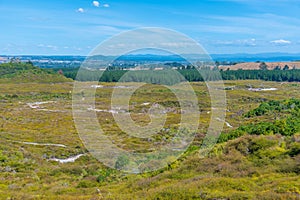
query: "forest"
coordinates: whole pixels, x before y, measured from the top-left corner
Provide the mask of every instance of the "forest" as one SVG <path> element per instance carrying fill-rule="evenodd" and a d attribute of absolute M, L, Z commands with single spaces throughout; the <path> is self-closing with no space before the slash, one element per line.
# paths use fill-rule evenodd
<path fill-rule="evenodd" d="M 266 81 L 287 82 L 300 81 L 300 69 L 282 70 L 225 70 L 225 71 L 213 69 L 214 70 L 205 69 L 201 70 L 191 69 L 193 68 L 188 69 L 170 70 L 171 69 L 161 70 L 142 70 L 138 71 L 118 70 L 94 71 L 85 69 L 81 69 L 80 76 L 76 76 L 79 68 L 56 68 L 55 71 L 61 71 L 66 77 L 74 80 L 83 81 L 90 81 L 111 82 L 118 82 L 123 75 L 126 74 L 126 76 L 122 78 L 122 81 L 127 82 L 134 81 L 150 83 L 165 84 L 169 84 L 172 80 L 171 84 L 173 84 L 184 81 L 195 82 L 203 81 L 216 80 L 220 79 L 220 75 L 223 80 L 262 80 Z M 180 73 L 174 73 L 174 71 L 178 72 Z"/>

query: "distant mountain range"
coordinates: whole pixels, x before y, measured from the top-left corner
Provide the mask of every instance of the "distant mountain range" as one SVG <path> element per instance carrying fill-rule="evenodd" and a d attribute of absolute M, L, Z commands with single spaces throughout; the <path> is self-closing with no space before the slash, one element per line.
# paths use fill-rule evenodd
<path fill-rule="evenodd" d="M 258 61 L 271 62 L 283 62 L 296 61 L 300 61 L 300 53 L 293 53 L 295 54 L 287 53 L 262 53 L 258 54 L 212 54 L 211 57 L 216 61 L 227 61 L 246 62 L 254 62 Z"/>
<path fill-rule="evenodd" d="M 242 53 L 240 54 L 212 54 L 210 55 L 213 61 L 226 62 L 254 62 L 258 61 L 271 62 L 281 62 L 300 61 L 300 53 L 290 54 L 292 53 L 270 53 L 250 54 Z M 8 62 L 13 58 L 17 59 L 21 61 L 31 61 L 36 65 L 42 67 L 50 67 L 58 65 L 70 67 L 78 67 L 86 58 L 86 56 L 51 56 L 29 55 L 24 55 L 16 56 L 4 55 L 0 57 L 0 63 Z M 117 58 L 117 62 L 131 62 L 135 63 L 160 62 L 186 62 L 185 59 L 177 55 L 161 55 L 143 54 L 139 54 L 135 55 L 131 54 L 129 55 L 124 55 Z M 189 54 L 182 56 L 192 61 L 203 60 L 207 60 L 208 56 L 206 55 Z M 103 56 L 99 55 L 91 58 L 97 60 L 113 60 L 117 57 L 111 56 Z"/>
<path fill-rule="evenodd" d="M 258 61 L 265 62 L 283 62 L 296 61 L 300 61 L 300 53 L 295 54 L 283 53 L 271 53 L 249 54 L 244 54 L 240 53 L 242 54 L 213 54 L 209 55 L 214 61 L 218 61 L 239 62 L 254 62 Z M 152 55 L 146 54 L 148 55 L 129 55 L 123 56 L 118 59 L 123 60 L 129 60 L 133 61 L 136 60 L 136 61 L 140 60 L 167 61 L 183 61 L 185 60 L 181 57 L 177 55 Z M 188 55 L 183 55 L 184 57 L 189 59 L 192 60 L 197 60 L 206 59 L 208 55 L 186 54 Z"/>

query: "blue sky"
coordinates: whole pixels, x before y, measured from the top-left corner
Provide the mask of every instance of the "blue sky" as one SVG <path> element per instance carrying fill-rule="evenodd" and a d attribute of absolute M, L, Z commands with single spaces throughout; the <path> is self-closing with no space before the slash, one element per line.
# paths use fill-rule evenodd
<path fill-rule="evenodd" d="M 35 54 L 44 55 L 86 55 L 102 41 L 120 32 L 142 27 L 160 27 L 173 29 L 189 36 L 197 41 L 210 53 L 248 53 L 277 52 L 300 53 L 300 0 L 187 0 L 183 1 L 171 0 L 142 0 L 138 1 L 128 0 L 101 0 L 97 1 L 87 0 L 0 0 L 0 18 L 1 22 L 0 41 L 0 54 L 21 55 Z"/>

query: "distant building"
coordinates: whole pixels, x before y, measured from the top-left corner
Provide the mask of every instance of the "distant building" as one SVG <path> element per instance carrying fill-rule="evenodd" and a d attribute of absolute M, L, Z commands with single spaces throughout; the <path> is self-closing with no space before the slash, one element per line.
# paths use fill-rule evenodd
<path fill-rule="evenodd" d="M 4 57 L 0 57 L 0 63 L 7 63 L 8 61 L 8 59 Z"/>
<path fill-rule="evenodd" d="M 154 68 L 154 70 L 163 70 L 165 68 L 161 67 L 158 67 Z"/>

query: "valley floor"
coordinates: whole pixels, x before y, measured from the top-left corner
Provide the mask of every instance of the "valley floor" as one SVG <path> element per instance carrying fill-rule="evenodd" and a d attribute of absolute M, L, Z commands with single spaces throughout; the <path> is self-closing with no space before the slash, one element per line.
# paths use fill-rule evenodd
<path fill-rule="evenodd" d="M 300 132 L 296 132 L 291 135 L 269 134 L 260 133 L 251 135 L 247 134 L 218 143 L 206 158 L 199 157 L 199 150 L 206 132 L 211 116 L 210 99 L 205 83 L 191 83 L 199 100 L 199 108 L 201 112 L 200 125 L 194 141 L 185 153 L 176 161 L 158 171 L 140 174 L 128 174 L 105 166 L 91 155 L 83 144 L 73 123 L 72 107 L 73 83 L 53 83 L 0 84 L 0 199 L 300 199 Z M 273 100 L 280 101 L 291 99 L 300 99 L 300 83 L 286 83 L 255 81 L 228 81 L 224 84 L 233 90 L 226 90 L 227 102 L 227 110 L 223 133 L 229 134 L 243 125 L 256 124 L 261 122 L 272 123 L 276 120 L 286 118 L 290 111 L 274 112 L 267 113 L 259 116 L 245 117 L 248 112 L 253 110 L 263 103 Z M 149 123 L 149 118 L 146 112 L 153 104 L 163 105 L 168 111 L 168 118 L 164 130 L 175 129 L 180 117 L 179 106 L 174 95 L 167 88 L 157 85 L 146 85 L 136 91 L 130 101 L 130 108 L 131 116 L 136 123 L 143 125 Z M 128 136 L 121 131 L 113 120 L 113 114 L 126 111 L 114 110 L 110 109 L 110 97 L 114 88 L 114 83 L 100 83 L 105 87 L 96 87 L 96 104 L 90 107 L 96 111 L 99 122 L 108 137 L 124 149 L 140 151 L 157 147 L 150 141 L 141 140 Z M 162 131 L 153 140 L 159 145 L 163 145 L 170 132 Z M 253 88 L 276 88 L 276 90 L 263 90 L 257 91 L 249 90 L 249 86 Z M 89 87 L 96 83 L 86 83 Z"/>

